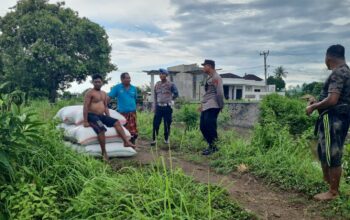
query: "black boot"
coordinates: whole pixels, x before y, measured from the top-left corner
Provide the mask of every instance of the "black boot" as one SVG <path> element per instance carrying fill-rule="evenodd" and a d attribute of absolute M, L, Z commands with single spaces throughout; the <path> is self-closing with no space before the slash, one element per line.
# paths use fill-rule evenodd
<path fill-rule="evenodd" d="M 212 154 L 218 151 L 219 150 L 216 146 L 213 146 L 209 147 L 207 149 L 203 150 L 202 155 L 207 156 Z"/>

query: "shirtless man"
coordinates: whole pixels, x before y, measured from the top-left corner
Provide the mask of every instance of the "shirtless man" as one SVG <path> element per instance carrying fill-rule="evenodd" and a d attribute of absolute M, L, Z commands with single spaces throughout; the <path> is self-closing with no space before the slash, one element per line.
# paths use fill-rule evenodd
<path fill-rule="evenodd" d="M 101 91 L 101 88 L 103 84 L 101 75 L 96 74 L 92 77 L 93 83 L 94 88 L 88 91 L 85 96 L 84 101 L 84 108 L 83 112 L 84 116 L 84 127 L 88 127 L 91 126 L 96 133 L 98 137 L 99 145 L 100 143 L 103 159 L 108 162 L 108 156 L 105 147 L 105 135 L 106 129 L 104 125 L 108 127 L 114 127 L 119 136 L 122 138 L 125 147 L 131 147 L 135 148 L 135 145 L 130 142 L 126 136 L 125 133 L 118 120 L 110 117 L 109 110 L 107 106 L 107 96 L 105 92 Z"/>

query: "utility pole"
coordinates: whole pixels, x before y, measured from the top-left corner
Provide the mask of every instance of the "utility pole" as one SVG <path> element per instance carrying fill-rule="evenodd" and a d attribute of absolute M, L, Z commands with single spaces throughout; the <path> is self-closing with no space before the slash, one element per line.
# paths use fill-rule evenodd
<path fill-rule="evenodd" d="M 264 67 L 265 81 L 265 85 L 267 85 L 267 69 L 268 67 L 266 63 L 267 57 L 269 54 L 269 49 L 266 53 L 266 51 L 261 52 L 260 55 L 260 56 L 264 56 Z"/>

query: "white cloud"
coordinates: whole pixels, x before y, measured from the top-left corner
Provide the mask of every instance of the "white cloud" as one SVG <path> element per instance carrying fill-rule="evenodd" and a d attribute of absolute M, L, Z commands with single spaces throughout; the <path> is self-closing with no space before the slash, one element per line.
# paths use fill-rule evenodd
<path fill-rule="evenodd" d="M 270 50 L 272 54 L 268 57 L 269 71 L 270 75 L 276 66 L 283 65 L 289 73 L 287 84 L 301 83 L 324 79 L 324 53 L 329 44 L 342 43 L 346 48 L 350 48 L 350 3 L 346 0 L 338 0 L 336 8 L 332 2 L 327 0 L 291 1 L 287 3 L 279 0 L 151 0 L 145 1 L 135 0 L 66 0 L 66 6 L 78 11 L 80 16 L 84 16 L 104 27 L 108 34 L 113 48 L 112 55 L 112 62 L 118 65 L 118 71 L 111 73 L 112 79 L 105 89 L 118 82 L 120 73 L 126 71 L 130 72 L 133 82 L 137 85 L 147 84 L 150 79 L 142 70 L 146 70 L 180 64 L 199 63 L 205 58 L 215 59 L 222 72 L 233 72 L 241 76 L 246 72 L 263 77 L 263 59 L 258 53 L 263 50 Z M 0 16 L 4 15 L 10 6 L 15 5 L 15 0 L 3 0 L 0 9 Z M 71 91 L 82 91 L 91 86 L 88 82 L 80 85 L 72 85 Z M 49 0 L 53 3 L 58 0 Z"/>

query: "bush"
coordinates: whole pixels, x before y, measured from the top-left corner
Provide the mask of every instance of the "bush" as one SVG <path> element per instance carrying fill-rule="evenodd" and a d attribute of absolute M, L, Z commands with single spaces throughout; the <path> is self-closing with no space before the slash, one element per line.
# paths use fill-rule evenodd
<path fill-rule="evenodd" d="M 175 110 L 174 115 L 174 121 L 180 122 L 184 122 L 187 130 L 198 127 L 199 125 L 199 120 L 200 114 L 197 109 L 198 109 L 198 106 L 196 105 L 191 104 L 187 104 L 182 106 L 181 107 L 181 108 L 177 110 Z"/>
<path fill-rule="evenodd" d="M 301 134 L 305 131 L 314 126 L 317 116 L 312 114 L 312 117 L 308 117 L 305 113 L 306 103 L 296 99 L 291 99 L 277 94 L 273 94 L 265 97 L 261 103 L 260 107 L 261 113 L 259 121 L 262 126 L 270 122 L 271 116 L 275 118 L 271 119 L 283 127 L 287 126 L 291 134 L 295 135 L 296 134 Z"/>
<path fill-rule="evenodd" d="M 10 215 L 11 219 L 57 219 L 62 214 L 58 207 L 57 195 L 57 191 L 55 191 L 56 186 L 49 186 L 38 189 L 38 185 L 34 184 L 25 183 L 23 178 L 21 181 L 13 186 L 11 185 L 7 185 L 3 186 L 3 190 L 1 195 L 1 199 L 4 199 L 6 204 L 7 210 Z"/>

